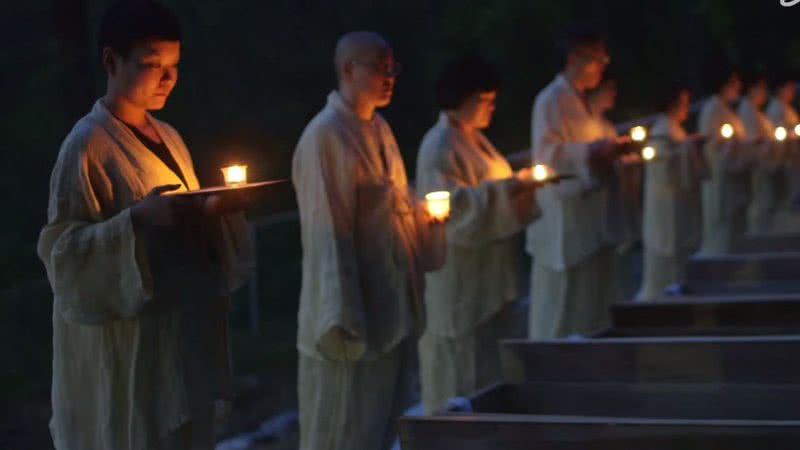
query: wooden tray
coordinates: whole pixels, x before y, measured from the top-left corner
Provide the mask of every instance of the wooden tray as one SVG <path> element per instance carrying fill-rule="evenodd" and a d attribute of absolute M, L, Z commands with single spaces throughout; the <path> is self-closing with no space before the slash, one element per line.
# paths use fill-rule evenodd
<path fill-rule="evenodd" d="M 187 196 L 203 196 L 215 194 L 223 194 L 231 192 L 237 192 L 246 191 L 247 193 L 265 190 L 266 188 L 282 184 L 288 182 L 287 178 L 280 180 L 273 180 L 260 182 L 248 183 L 236 186 L 219 186 L 206 188 L 195 190 L 170 193 L 164 195 Z"/>

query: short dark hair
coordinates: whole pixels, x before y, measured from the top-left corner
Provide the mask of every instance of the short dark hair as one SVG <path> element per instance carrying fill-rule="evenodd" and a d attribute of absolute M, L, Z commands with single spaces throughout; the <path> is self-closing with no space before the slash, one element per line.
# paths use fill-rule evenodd
<path fill-rule="evenodd" d="M 564 56 L 581 47 L 594 44 L 607 44 L 607 37 L 602 28 L 592 23 L 582 23 L 573 25 L 563 30 L 558 41 L 558 47 Z"/>
<path fill-rule="evenodd" d="M 691 96 L 692 93 L 688 83 L 683 80 L 679 80 L 672 83 L 664 89 L 658 99 L 658 103 L 659 111 L 667 111 L 675 104 L 682 92 L 686 92 Z"/>
<path fill-rule="evenodd" d="M 465 55 L 445 65 L 436 82 L 435 91 L 437 102 L 442 110 L 458 109 L 468 97 L 476 93 L 496 91 L 500 89 L 501 83 L 499 73 L 495 65 L 476 55 Z"/>
<path fill-rule="evenodd" d="M 770 85 L 770 81 L 766 73 L 762 71 L 753 71 L 747 73 L 743 78 L 743 82 L 745 86 L 745 89 L 750 89 L 755 86 L 759 84 L 764 84 L 768 87 Z"/>
<path fill-rule="evenodd" d="M 111 5 L 105 12 L 100 23 L 98 38 L 99 53 L 102 53 L 104 47 L 109 47 L 124 58 L 128 57 L 135 46 L 149 40 L 181 41 L 182 33 L 177 16 L 168 8 L 160 3 L 150 0 L 120 0 Z"/>
<path fill-rule="evenodd" d="M 712 73 L 711 85 L 713 92 L 717 93 L 730 81 L 732 77 L 737 76 L 741 81 L 741 72 L 738 68 L 729 66 L 723 66 Z"/>
<path fill-rule="evenodd" d="M 776 89 L 780 88 L 786 84 L 795 83 L 799 80 L 795 72 L 785 70 L 781 70 L 775 74 L 772 78 L 772 88 Z"/>

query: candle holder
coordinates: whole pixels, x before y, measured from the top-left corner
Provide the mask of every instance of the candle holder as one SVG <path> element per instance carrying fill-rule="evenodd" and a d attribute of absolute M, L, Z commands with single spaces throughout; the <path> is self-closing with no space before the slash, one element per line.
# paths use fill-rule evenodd
<path fill-rule="evenodd" d="M 225 167 L 221 169 L 225 182 L 225 186 L 234 187 L 242 185 L 247 183 L 247 165 L 230 165 L 232 166 Z"/>
<path fill-rule="evenodd" d="M 432 192 L 425 195 L 426 205 L 427 210 L 431 217 L 443 221 L 449 218 L 450 214 L 450 193 L 446 191 L 435 191 L 437 192 Z"/>
<path fill-rule="evenodd" d="M 541 182 L 546 181 L 554 175 L 554 170 L 548 166 L 543 164 L 537 164 L 532 167 L 532 176 L 535 181 Z"/>
<path fill-rule="evenodd" d="M 721 126 L 720 133 L 721 136 L 726 139 L 729 139 L 733 137 L 735 133 L 733 126 L 729 123 L 726 123 Z"/>
<path fill-rule="evenodd" d="M 776 127 L 774 135 L 776 140 L 779 142 L 783 142 L 787 137 L 788 135 L 787 129 L 781 126 L 777 126 L 779 127 Z"/>
<path fill-rule="evenodd" d="M 656 156 L 657 152 L 655 148 L 651 146 L 647 146 L 642 149 L 641 154 L 643 160 L 645 161 L 649 161 L 653 160 Z"/>
<path fill-rule="evenodd" d="M 630 129 L 629 134 L 631 138 L 635 142 L 642 142 L 646 139 L 648 134 L 647 129 L 643 126 L 636 126 Z"/>

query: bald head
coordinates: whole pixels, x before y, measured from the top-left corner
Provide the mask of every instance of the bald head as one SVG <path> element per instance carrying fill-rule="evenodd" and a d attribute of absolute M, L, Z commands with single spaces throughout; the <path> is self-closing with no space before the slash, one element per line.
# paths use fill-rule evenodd
<path fill-rule="evenodd" d="M 396 76 L 399 70 L 399 66 L 394 60 L 393 51 L 385 39 L 377 33 L 364 31 L 349 32 L 341 37 L 337 43 L 334 58 L 340 93 L 351 103 L 367 105 L 372 108 L 387 106 L 391 100 Z"/>
<path fill-rule="evenodd" d="M 334 60 L 335 69 L 338 77 L 341 79 L 343 73 L 349 64 L 355 61 L 363 61 L 370 62 L 378 60 L 393 52 L 387 41 L 380 35 L 374 32 L 366 31 L 356 31 L 347 33 L 338 40 L 335 51 Z"/>

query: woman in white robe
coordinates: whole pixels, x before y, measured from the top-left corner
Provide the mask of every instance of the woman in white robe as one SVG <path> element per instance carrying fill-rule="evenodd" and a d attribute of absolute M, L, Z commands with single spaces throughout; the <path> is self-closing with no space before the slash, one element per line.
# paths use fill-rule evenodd
<path fill-rule="evenodd" d="M 766 109 L 767 116 L 775 126 L 782 126 L 787 130 L 789 136 L 785 144 L 787 153 L 785 161 L 787 165 L 782 169 L 784 180 L 779 200 L 779 213 L 784 216 L 792 212 L 794 204 L 800 194 L 800 136 L 796 127 L 800 124 L 800 116 L 793 105 L 796 91 L 796 81 L 794 77 L 789 75 L 782 75 L 777 78 L 774 88 L 774 94 Z"/>
<path fill-rule="evenodd" d="M 697 216 L 691 212 L 699 208 L 697 194 L 700 175 L 691 161 L 698 156 L 699 149 L 695 143 L 688 139 L 682 123 L 688 118 L 690 99 L 689 89 L 681 88 L 672 92 L 663 114 L 659 116 L 649 131 L 648 145 L 656 149 L 656 158 L 646 163 L 645 173 L 644 208 L 642 231 L 644 249 L 642 286 L 636 297 L 638 301 L 649 301 L 660 297 L 667 286 L 684 280 L 686 260 L 699 243 L 699 224 L 695 223 Z"/>
<path fill-rule="evenodd" d="M 636 260 L 634 245 L 638 238 L 641 220 L 641 191 L 642 169 L 641 164 L 629 164 L 625 163 L 632 155 L 625 155 L 628 157 L 615 162 L 613 176 L 608 178 L 607 207 L 607 242 L 614 246 L 618 257 L 618 280 L 619 300 L 629 300 L 635 294 L 634 271 Z M 615 77 L 607 73 L 598 87 L 589 92 L 587 98 L 590 109 L 601 125 L 604 131 L 604 137 L 608 139 L 617 139 L 619 135 L 613 123 L 607 118 L 606 113 L 616 105 L 617 83 Z"/>
<path fill-rule="evenodd" d="M 702 190 L 703 216 L 703 232 L 701 253 L 705 255 L 719 255 L 729 253 L 735 240 L 741 237 L 746 229 L 747 208 L 750 196 L 750 173 L 749 166 L 751 161 L 747 146 L 744 142 L 746 135 L 744 125 L 730 105 L 739 95 L 741 88 L 741 81 L 737 73 L 731 71 L 719 86 L 718 92 L 706 101 L 699 116 L 698 131 L 705 138 L 704 153 L 709 166 L 710 178 L 703 183 Z M 721 129 L 724 124 L 730 124 L 735 134 L 730 138 L 721 137 Z"/>
<path fill-rule="evenodd" d="M 753 80 L 748 87 L 746 95 L 739 104 L 738 114 L 744 124 L 749 149 L 753 157 L 753 165 L 751 169 L 751 195 L 747 213 L 747 233 L 762 234 L 770 231 L 773 227 L 779 200 L 783 186 L 784 179 L 783 168 L 784 146 L 775 140 L 775 127 L 773 123 L 761 109 L 768 99 L 768 86 L 765 78 L 760 77 Z"/>
<path fill-rule="evenodd" d="M 524 295 L 520 290 L 520 232 L 538 215 L 530 169 L 515 175 L 505 159 L 481 132 L 491 121 L 499 79 L 493 66 L 479 58 L 465 57 L 447 65 L 437 83 L 437 97 L 442 110 L 438 121 L 424 136 L 418 155 L 416 184 L 418 193 L 446 190 L 451 193 L 452 212 L 447 227 L 448 241 L 446 263 L 441 269 L 426 275 L 425 303 L 427 314 L 427 328 L 419 343 L 422 401 L 426 415 L 444 406 L 449 398 L 466 395 L 501 378 L 497 340 L 506 337 L 523 337 L 517 330 L 524 329 L 525 317 L 515 317 L 510 304 Z"/>

